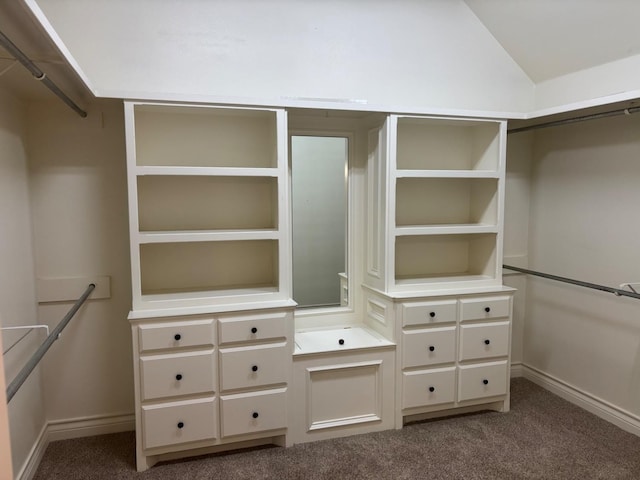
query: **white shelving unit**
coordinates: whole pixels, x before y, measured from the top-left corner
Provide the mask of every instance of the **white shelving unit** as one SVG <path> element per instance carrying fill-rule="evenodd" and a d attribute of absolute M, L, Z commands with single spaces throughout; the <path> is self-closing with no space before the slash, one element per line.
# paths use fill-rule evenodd
<path fill-rule="evenodd" d="M 290 305 L 290 259 L 287 172 L 286 111 L 279 109 L 259 109 L 125 102 L 130 213 L 130 228 L 133 292 L 133 310 L 156 310 L 196 306 L 211 306 L 229 310 L 247 303 L 262 302 L 262 307 Z"/>
<path fill-rule="evenodd" d="M 435 289 L 450 289 L 501 286 L 501 262 L 504 190 L 505 125 L 502 121 L 437 118 L 397 115 L 390 115 L 384 128 L 370 136 L 369 185 L 369 207 L 372 212 L 385 211 L 384 216 L 369 219 L 369 235 L 374 239 L 369 242 L 367 284 L 381 291 L 403 296 Z"/>

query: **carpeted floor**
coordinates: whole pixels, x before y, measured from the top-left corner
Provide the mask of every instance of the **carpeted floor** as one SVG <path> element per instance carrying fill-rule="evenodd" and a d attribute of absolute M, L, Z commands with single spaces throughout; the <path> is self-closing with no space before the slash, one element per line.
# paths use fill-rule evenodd
<path fill-rule="evenodd" d="M 488 412 L 406 425 L 403 429 L 304 444 L 288 448 L 272 447 L 236 452 L 230 452 L 160 464 L 143 473 L 136 473 L 134 466 L 135 435 L 131 432 L 55 442 L 49 445 L 34 479 L 83 479 L 206 479 L 225 480 L 248 479 L 310 480 L 319 479 L 509 479 L 607 479 L 640 479 L 640 438 L 626 432 L 567 402 L 524 379 L 514 379 L 512 383 L 512 411 L 506 414 Z"/>

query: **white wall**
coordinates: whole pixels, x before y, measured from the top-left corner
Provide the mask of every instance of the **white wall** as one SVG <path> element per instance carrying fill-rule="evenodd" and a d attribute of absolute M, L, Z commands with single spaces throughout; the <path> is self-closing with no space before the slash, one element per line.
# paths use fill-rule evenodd
<path fill-rule="evenodd" d="M 37 277 L 42 278 L 106 275 L 111 276 L 111 299 L 91 300 L 78 313 L 44 359 L 44 389 L 48 422 L 67 422 L 73 419 L 99 419 L 133 413 L 133 387 L 131 338 L 127 315 L 131 307 L 131 295 L 123 109 L 120 101 L 99 101 L 89 107 L 89 117 L 82 119 L 53 97 L 50 102 L 32 103 L 28 111 L 31 194 L 36 254 L 35 264 Z M 70 307 L 70 303 L 49 303 L 39 305 L 38 314 L 40 322 L 55 326 Z"/>
<path fill-rule="evenodd" d="M 533 105 L 533 84 L 462 0 L 381 0 L 359 1 L 331 0 L 276 0 L 261 2 L 250 0 L 183 1 L 127 0 L 26 0 L 60 41 L 59 45 L 98 96 L 136 98 L 229 99 L 246 102 L 286 105 L 293 99 L 332 104 L 339 108 L 353 106 L 353 100 L 362 100 L 368 105 L 381 105 L 381 111 L 419 108 L 433 111 L 454 109 L 508 112 L 529 111 Z M 356 101 L 356 110 L 364 106 Z"/>
<path fill-rule="evenodd" d="M 533 141 L 533 133 L 523 133 L 508 136 L 507 147 L 506 181 L 505 192 L 504 251 L 504 264 L 527 268 L 528 259 L 529 215 L 531 168 Z M 512 363 L 517 364 L 523 361 L 523 336 L 526 311 L 526 276 L 504 269 L 503 274 L 503 280 L 505 284 L 517 289 L 514 297 L 512 341 Z"/>
<path fill-rule="evenodd" d="M 535 136 L 531 191 L 531 221 L 529 231 L 529 264 L 532 269 L 614 287 L 624 282 L 640 281 L 640 226 L 638 208 L 640 204 L 640 114 L 594 121 L 537 131 Z M 527 312 L 524 335 L 524 362 L 548 376 L 554 377 L 588 395 L 609 403 L 613 408 L 640 418 L 640 304 L 635 300 L 537 278 L 528 278 L 527 283 Z"/>
<path fill-rule="evenodd" d="M 25 106 L 11 95 L 0 88 L 0 229 L 1 233 L 0 254 L 0 325 L 5 326 L 31 325 L 37 323 L 33 249 L 32 244 L 31 213 L 29 198 L 29 182 L 27 170 Z M 36 368 L 14 397 L 8 408 L 11 433 L 12 461 L 16 473 L 20 472 L 45 424 L 45 414 L 42 395 L 40 368 Z M 11 382 L 46 336 L 38 331 L 33 331 L 3 358 L 7 383 Z M 6 331 L 3 336 L 3 351 L 16 341 L 25 331 L 18 333 Z"/>

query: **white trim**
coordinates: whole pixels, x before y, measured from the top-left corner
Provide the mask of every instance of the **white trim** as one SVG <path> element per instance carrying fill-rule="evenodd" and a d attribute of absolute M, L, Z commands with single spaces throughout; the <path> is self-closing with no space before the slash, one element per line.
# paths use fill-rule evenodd
<path fill-rule="evenodd" d="M 15 480 L 30 480 L 34 477 L 42 459 L 49 442 L 47 432 L 47 425 L 45 424 L 42 429 L 28 455 L 20 471 L 15 473 Z"/>
<path fill-rule="evenodd" d="M 510 378 L 518 378 L 523 377 L 524 374 L 523 365 L 521 362 L 512 362 L 510 368 Z"/>
<path fill-rule="evenodd" d="M 47 448 L 50 442 L 63 440 L 130 431 L 135 430 L 135 414 L 120 414 L 118 415 L 102 415 L 49 422 L 44 425 L 21 470 L 15 474 L 16 480 L 31 480 L 35 475 Z"/>
<path fill-rule="evenodd" d="M 586 410 L 626 431 L 635 435 L 640 436 L 640 417 L 587 392 L 577 387 L 528 365 L 523 365 L 523 377 L 540 386 L 554 394 Z"/>
<path fill-rule="evenodd" d="M 135 431 L 135 414 L 126 414 L 124 415 L 104 415 L 88 417 L 83 417 L 67 420 L 48 422 L 47 428 L 48 442 L 77 438 L 129 431 Z"/>

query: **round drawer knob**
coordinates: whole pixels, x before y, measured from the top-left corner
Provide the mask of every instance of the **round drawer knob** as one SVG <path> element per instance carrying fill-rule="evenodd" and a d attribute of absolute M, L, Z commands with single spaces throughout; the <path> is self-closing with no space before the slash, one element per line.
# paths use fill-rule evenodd
<path fill-rule="evenodd" d="M 429 315 L 432 319 L 433 318 L 436 316 L 436 313 L 432 311 L 432 312 L 429 313 Z"/>
<path fill-rule="evenodd" d="M 491 310 L 491 308 L 490 307 L 486 307 L 484 308 L 485 312 L 489 313 Z"/>
<path fill-rule="evenodd" d="M 258 330 L 256 327 L 252 327 L 251 329 L 251 333 L 254 334 L 256 334 Z"/>
<path fill-rule="evenodd" d="M 184 426 L 184 422 L 178 422 L 177 424 L 177 428 L 180 429 L 182 429 Z"/>
<path fill-rule="evenodd" d="M 259 417 L 259 416 L 258 412 L 253 412 L 252 415 L 253 418 L 255 419 Z"/>
<path fill-rule="evenodd" d="M 182 374 L 177 374 L 175 377 L 177 381 L 183 380 L 181 379 L 183 378 Z"/>
<path fill-rule="evenodd" d="M 175 340 L 177 341 L 181 340 L 181 334 L 175 334 L 174 337 Z"/>
<path fill-rule="evenodd" d="M 487 379 L 483 379 L 482 383 L 485 385 L 488 385 L 489 381 Z"/>
<path fill-rule="evenodd" d="M 345 342 L 344 339 L 339 339 L 338 341 L 339 345 L 344 345 Z"/>
<path fill-rule="evenodd" d="M 485 339 L 484 342 L 485 345 L 490 345 L 490 343 L 491 343 L 489 339 Z"/>
<path fill-rule="evenodd" d="M 435 387 L 431 386 L 427 389 L 432 393 L 435 392 Z"/>
<path fill-rule="evenodd" d="M 429 346 L 428 348 L 430 352 L 434 352 L 435 350 L 435 346 Z"/>
<path fill-rule="evenodd" d="M 257 372 L 258 371 L 258 367 L 257 365 L 253 365 L 251 368 L 251 369 L 253 372 Z"/>

